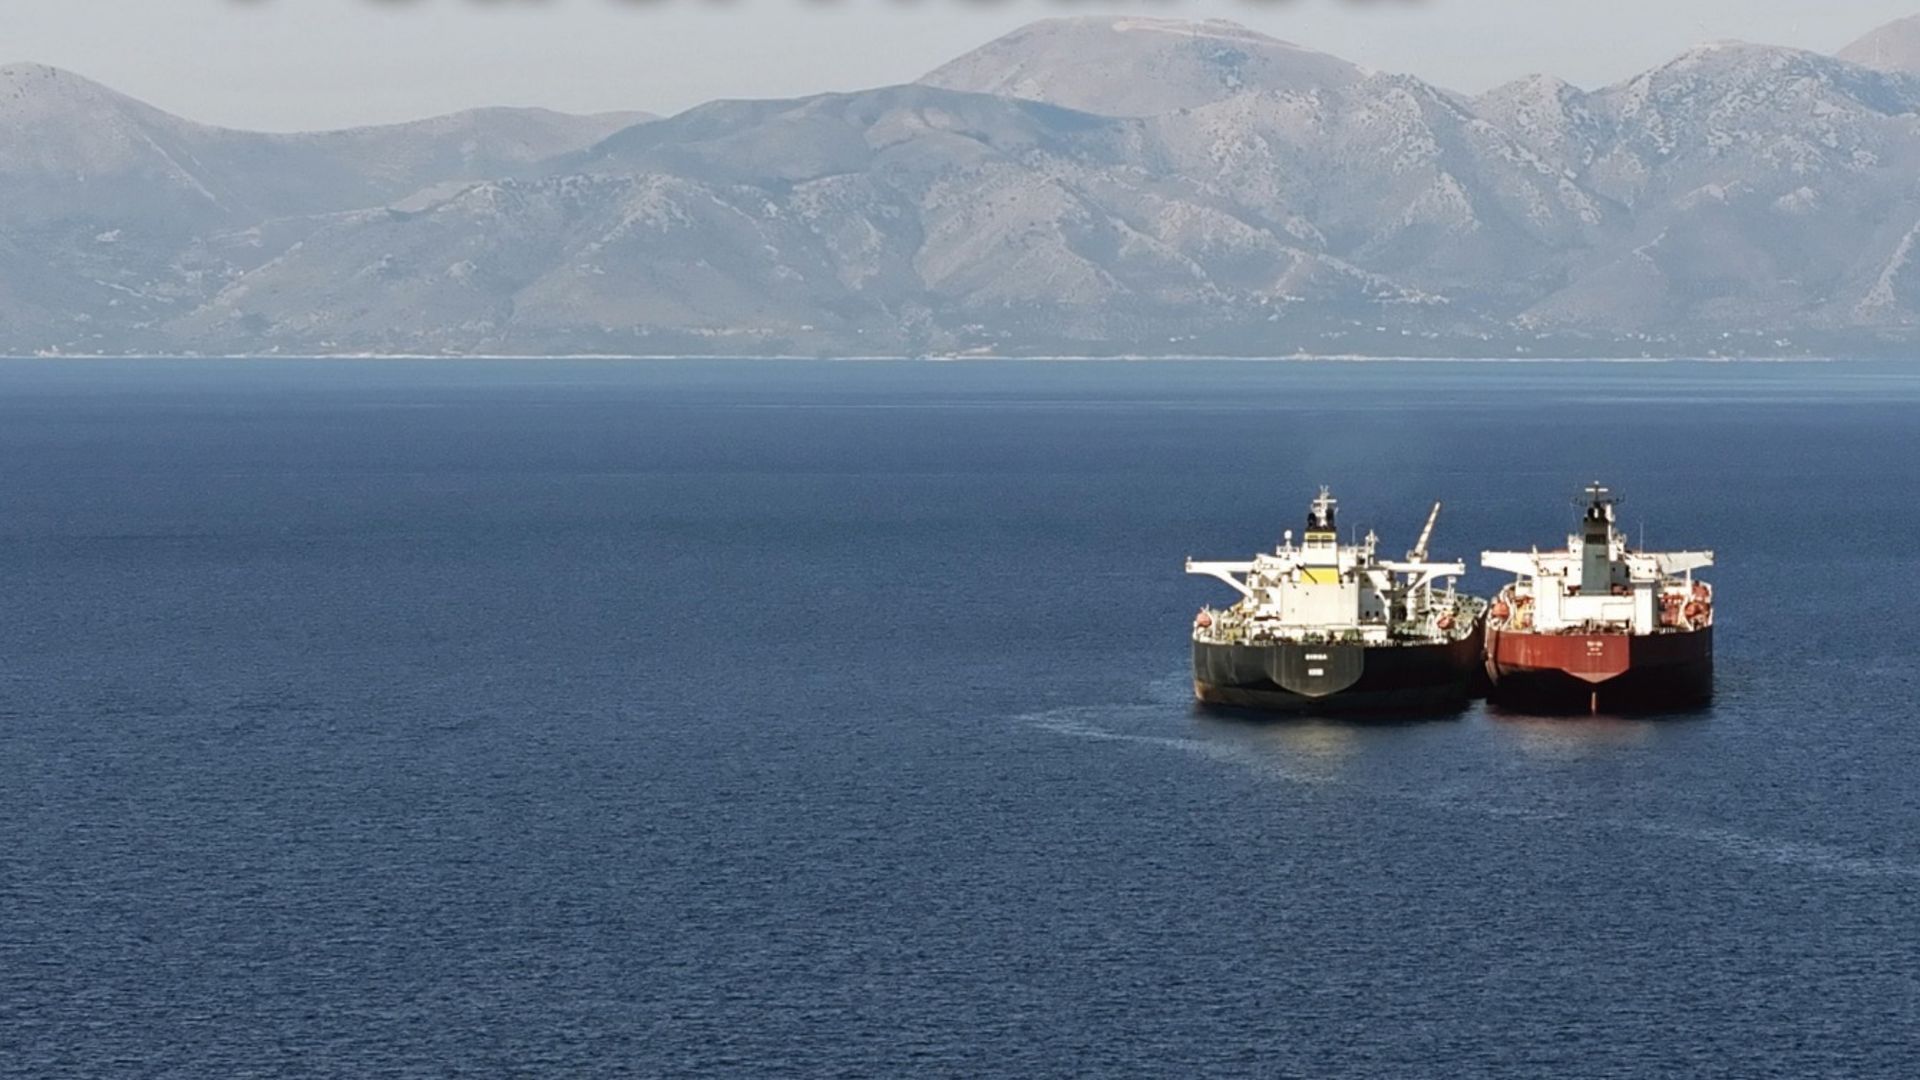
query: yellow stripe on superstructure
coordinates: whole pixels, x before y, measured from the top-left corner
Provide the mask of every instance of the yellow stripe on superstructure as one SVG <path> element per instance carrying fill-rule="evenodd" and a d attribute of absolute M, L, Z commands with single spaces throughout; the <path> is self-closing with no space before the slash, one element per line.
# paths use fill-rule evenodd
<path fill-rule="evenodd" d="M 1337 562 L 1337 535 L 1334 531 L 1310 530 L 1305 533 L 1308 561 L 1324 556 L 1332 565 L 1307 565 L 1300 568 L 1300 579 L 1303 583 L 1323 585 L 1340 583 L 1341 577 Z"/>

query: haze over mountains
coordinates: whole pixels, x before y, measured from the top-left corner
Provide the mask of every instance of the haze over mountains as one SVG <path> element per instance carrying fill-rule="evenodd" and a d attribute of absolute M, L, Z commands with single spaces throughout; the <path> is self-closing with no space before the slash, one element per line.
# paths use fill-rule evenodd
<path fill-rule="evenodd" d="M 1591 93 L 1542 75 L 1469 98 L 1403 75 L 1373 72 L 1229 23 L 1094 16 L 1042 21 L 956 59 L 916 84 L 785 101 L 718 101 L 666 119 L 489 109 L 400 126 L 276 136 L 211 128 L 161 112 L 73 74 L 27 64 L 0 69 L 0 351 L 93 353 L 1190 354 L 1800 354 L 1907 350 L 1920 336 L 1920 19 L 1892 24 L 1835 56 L 1738 42 L 1698 47 L 1639 77 Z"/>

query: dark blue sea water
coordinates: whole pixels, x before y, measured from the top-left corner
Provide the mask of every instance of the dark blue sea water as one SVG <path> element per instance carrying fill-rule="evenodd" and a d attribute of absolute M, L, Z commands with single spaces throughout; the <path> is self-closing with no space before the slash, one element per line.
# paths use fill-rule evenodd
<path fill-rule="evenodd" d="M 0 1074 L 8 1077 L 477 1076 L 1913 1076 L 1920 1054 L 1920 367 L 1883 365 L 1109 364 L 19 362 L 0 364 Z M 1651 546 L 1717 549 L 1719 696 L 1711 710 L 1678 717 L 1546 719 L 1486 711 L 1424 723 L 1236 722 L 1189 706 L 1185 629 L 1221 587 L 1180 572 L 1185 555 L 1242 558 L 1296 525 L 1316 484 L 1335 484 L 1348 524 L 1408 547 L 1431 500 L 1445 499 L 1437 553 L 1560 541 L 1579 485 L 1598 476 L 1626 493 L 1622 519 Z"/>

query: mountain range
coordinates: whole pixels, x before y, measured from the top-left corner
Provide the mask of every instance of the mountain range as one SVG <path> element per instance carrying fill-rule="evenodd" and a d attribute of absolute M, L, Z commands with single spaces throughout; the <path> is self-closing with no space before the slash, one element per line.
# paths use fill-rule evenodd
<path fill-rule="evenodd" d="M 1835 56 L 1738 42 L 1700 46 L 1630 80 L 1591 91 L 1539 75 L 1472 97 L 1279 41 L 1227 22 L 1083 16 L 1038 22 L 955 59 L 913 84 L 779 101 L 718 101 L 666 118 L 487 109 L 402 125 L 291 136 L 196 125 L 59 69 L 23 64 L 0 69 L 0 353 L 1103 355 L 1779 355 L 1903 353 L 1920 338 L 1920 18 L 1883 27 Z"/>

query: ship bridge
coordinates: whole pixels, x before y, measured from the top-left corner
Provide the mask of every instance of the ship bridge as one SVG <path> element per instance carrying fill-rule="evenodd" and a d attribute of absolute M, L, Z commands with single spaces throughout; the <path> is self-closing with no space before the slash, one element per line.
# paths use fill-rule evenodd
<path fill-rule="evenodd" d="M 1288 530 L 1280 547 L 1246 561 L 1186 561 L 1187 573 L 1217 578 L 1238 592 L 1242 600 L 1219 617 L 1221 633 L 1242 632 L 1266 637 L 1295 639 L 1337 637 L 1380 643 L 1412 627 L 1429 627 L 1441 605 L 1451 611 L 1451 601 L 1438 606 L 1432 594 L 1435 579 L 1463 575 L 1465 563 L 1427 561 L 1424 551 L 1440 506 L 1435 506 L 1418 545 L 1405 561 L 1381 560 L 1376 536 L 1370 532 L 1361 543 L 1342 545 L 1338 540 L 1335 512 L 1337 503 L 1324 486 L 1309 509 L 1306 529 L 1299 545 Z"/>
<path fill-rule="evenodd" d="M 1685 624 L 1688 603 L 1700 601 L 1704 612 L 1710 613 L 1710 586 L 1693 581 L 1693 572 L 1714 565 L 1712 551 L 1642 552 L 1632 551 L 1615 525 L 1615 500 L 1606 487 L 1590 485 L 1580 531 L 1568 536 L 1566 549 L 1543 552 L 1488 551 L 1481 554 L 1482 566 L 1515 574 L 1516 582 L 1502 593 L 1502 603 L 1526 609 L 1513 615 L 1538 633 L 1600 628 L 1645 635 Z M 1495 617 L 1500 618 L 1500 603 L 1495 606 Z"/>

